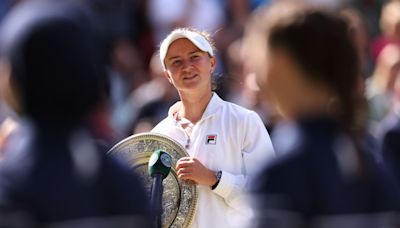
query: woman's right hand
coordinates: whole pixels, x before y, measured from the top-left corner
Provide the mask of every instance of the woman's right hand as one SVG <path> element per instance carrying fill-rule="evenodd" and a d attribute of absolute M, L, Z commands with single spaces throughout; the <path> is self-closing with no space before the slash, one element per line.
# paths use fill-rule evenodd
<path fill-rule="evenodd" d="M 209 186 L 213 186 L 217 181 L 217 179 L 214 172 L 203 165 L 198 159 L 191 157 L 182 157 L 182 158 L 178 160 L 176 167 L 178 178 L 182 179 L 183 180 L 191 180 L 198 184 Z"/>

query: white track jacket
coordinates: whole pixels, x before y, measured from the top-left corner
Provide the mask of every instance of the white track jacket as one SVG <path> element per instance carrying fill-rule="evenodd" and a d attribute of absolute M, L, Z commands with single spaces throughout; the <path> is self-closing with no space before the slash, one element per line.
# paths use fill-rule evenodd
<path fill-rule="evenodd" d="M 246 190 L 251 175 L 257 173 L 265 164 L 269 160 L 275 156 L 269 136 L 260 118 L 255 112 L 222 100 L 218 95 L 214 93 L 200 121 L 194 125 L 190 138 L 173 116 L 173 112 L 170 110 L 168 117 L 159 123 L 151 132 L 164 134 L 174 139 L 186 148 L 189 155 L 196 158 L 209 169 L 216 171 L 221 170 L 222 176 L 219 185 L 213 190 L 208 186 L 198 186 L 199 193 L 196 211 L 192 227 L 204 228 L 247 227 L 253 216 Z"/>

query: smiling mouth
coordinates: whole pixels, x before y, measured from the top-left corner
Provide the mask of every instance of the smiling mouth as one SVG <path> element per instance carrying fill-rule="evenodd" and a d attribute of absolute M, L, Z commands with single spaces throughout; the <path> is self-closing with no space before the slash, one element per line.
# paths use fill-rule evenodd
<path fill-rule="evenodd" d="M 182 79 L 186 80 L 189 80 L 194 78 L 197 77 L 197 74 L 195 74 L 190 76 L 186 76 Z"/>

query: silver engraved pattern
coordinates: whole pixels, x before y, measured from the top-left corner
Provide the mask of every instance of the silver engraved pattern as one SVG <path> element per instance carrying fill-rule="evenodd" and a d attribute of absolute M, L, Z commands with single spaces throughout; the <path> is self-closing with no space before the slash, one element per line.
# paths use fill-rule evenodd
<path fill-rule="evenodd" d="M 171 165 L 172 165 L 170 173 L 163 182 L 164 189 L 162 202 L 163 206 L 162 223 L 163 227 L 181 228 L 190 227 L 195 213 L 198 194 L 197 185 L 190 181 L 179 180 L 177 177 L 175 167 L 178 160 L 182 157 L 189 156 L 183 147 L 178 143 L 172 139 L 164 135 L 155 133 L 144 133 L 131 136 L 117 143 L 108 153 L 128 162 L 133 169 L 139 176 L 142 180 L 150 197 L 150 192 L 152 180 L 148 174 L 147 167 L 150 157 L 154 151 L 160 149 L 170 154 L 172 158 Z"/>

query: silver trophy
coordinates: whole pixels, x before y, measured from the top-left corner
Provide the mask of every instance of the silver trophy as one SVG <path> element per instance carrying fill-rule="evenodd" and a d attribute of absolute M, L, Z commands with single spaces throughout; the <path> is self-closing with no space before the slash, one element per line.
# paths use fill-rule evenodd
<path fill-rule="evenodd" d="M 136 173 L 142 180 L 149 195 L 151 191 L 152 179 L 148 173 L 148 164 L 150 157 L 154 151 L 161 150 L 167 152 L 172 158 L 172 167 L 170 172 L 163 182 L 162 212 L 161 219 L 162 227 L 171 227 L 175 228 L 190 227 L 192 221 L 195 213 L 196 206 L 198 195 L 197 185 L 191 181 L 182 180 L 178 179 L 175 168 L 177 161 L 182 157 L 189 156 L 183 147 L 178 143 L 172 139 L 164 135 L 155 133 L 144 133 L 131 136 L 117 143 L 108 153 L 128 162 Z"/>

